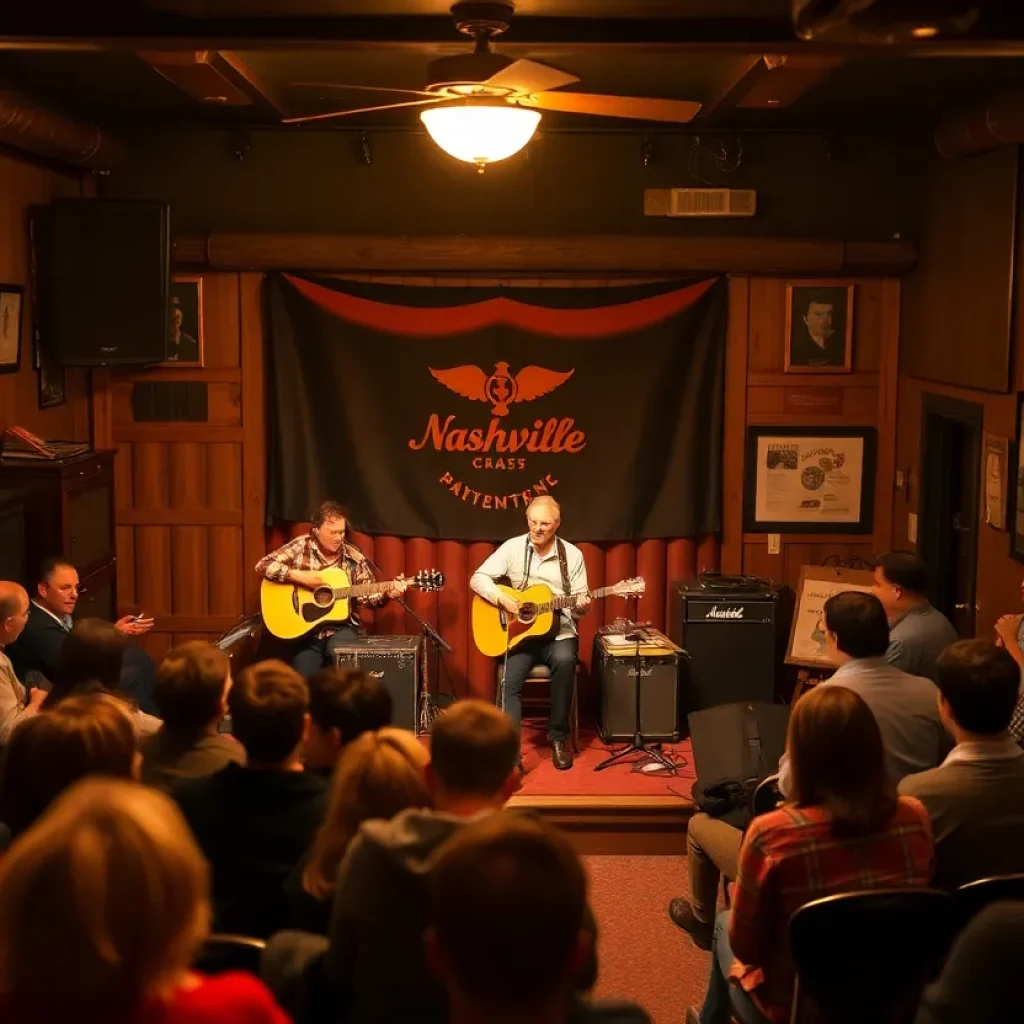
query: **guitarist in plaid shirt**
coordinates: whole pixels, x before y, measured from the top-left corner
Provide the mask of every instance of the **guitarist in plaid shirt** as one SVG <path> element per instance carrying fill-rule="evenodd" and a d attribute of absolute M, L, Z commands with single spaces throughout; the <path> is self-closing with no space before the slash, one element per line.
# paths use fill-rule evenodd
<path fill-rule="evenodd" d="M 310 533 L 295 538 L 259 561 L 255 568 L 265 579 L 279 583 L 292 583 L 312 590 L 324 584 L 320 572 L 333 566 L 346 570 L 353 585 L 373 583 L 376 578 L 365 557 L 356 547 L 346 542 L 347 511 L 335 501 L 324 501 L 312 516 Z M 294 642 L 291 657 L 291 665 L 306 678 L 333 661 L 333 649 L 357 638 L 359 608 L 354 598 L 350 603 L 349 621 L 329 623 Z M 407 589 L 408 581 L 400 580 L 392 583 L 380 593 L 361 599 L 368 607 L 381 607 L 390 597 L 398 597 Z"/>

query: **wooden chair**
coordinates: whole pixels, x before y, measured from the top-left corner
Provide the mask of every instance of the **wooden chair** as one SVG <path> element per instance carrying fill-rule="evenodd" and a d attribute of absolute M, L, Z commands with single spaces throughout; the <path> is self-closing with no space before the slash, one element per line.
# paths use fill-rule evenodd
<path fill-rule="evenodd" d="M 791 1024 L 849 1024 L 905 1024 L 912 1021 L 922 988 L 938 971 L 956 932 L 956 918 L 952 896 L 938 890 L 893 888 L 835 895 L 812 901 L 795 912 L 789 926 L 790 946 L 797 973 L 791 1016 Z"/>
<path fill-rule="evenodd" d="M 206 939 L 193 961 L 193 969 L 206 974 L 216 974 L 228 971 L 244 971 L 259 976 L 261 958 L 267 944 L 264 940 L 252 937 L 225 933 L 211 935 Z"/>
<path fill-rule="evenodd" d="M 546 715 L 550 710 L 550 670 L 544 665 L 535 665 L 530 671 L 524 684 L 521 702 L 524 723 L 527 718 L 533 718 L 538 711 Z M 578 696 L 579 662 L 577 660 L 575 669 L 570 709 L 570 741 L 573 754 L 580 754 L 579 731 Z M 500 707 L 503 664 L 499 662 L 497 668 L 497 698 Z"/>

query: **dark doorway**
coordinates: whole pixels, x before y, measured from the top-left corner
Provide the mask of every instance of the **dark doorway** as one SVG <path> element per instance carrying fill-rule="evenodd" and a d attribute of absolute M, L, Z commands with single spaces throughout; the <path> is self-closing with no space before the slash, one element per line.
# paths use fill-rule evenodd
<path fill-rule="evenodd" d="M 962 637 L 974 636 L 979 494 L 983 412 L 981 405 L 927 393 L 923 399 L 921 457 L 921 484 L 918 514 L 918 552 L 931 568 L 934 581 L 932 601 L 951 621 Z"/>

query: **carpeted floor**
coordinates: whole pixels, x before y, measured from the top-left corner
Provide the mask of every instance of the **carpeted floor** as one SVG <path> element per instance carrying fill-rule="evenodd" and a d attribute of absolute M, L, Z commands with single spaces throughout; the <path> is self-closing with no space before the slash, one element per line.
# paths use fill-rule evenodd
<path fill-rule="evenodd" d="M 669 900 L 687 892 L 686 865 L 684 858 L 651 856 L 591 856 L 584 858 L 591 881 L 591 901 L 598 924 L 599 966 L 598 997 L 628 999 L 642 1005 L 655 1024 L 683 1024 L 687 1005 L 701 1005 L 707 981 L 711 955 L 695 947 L 685 935 L 671 923 L 667 911 Z"/>

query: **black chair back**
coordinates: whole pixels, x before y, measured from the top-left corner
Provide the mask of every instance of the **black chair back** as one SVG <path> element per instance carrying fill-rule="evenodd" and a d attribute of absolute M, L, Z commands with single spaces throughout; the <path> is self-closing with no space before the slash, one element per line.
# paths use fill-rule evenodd
<path fill-rule="evenodd" d="M 922 987 L 937 973 L 954 936 L 956 924 L 951 895 L 930 889 L 884 889 L 836 895 L 816 900 L 800 908 L 790 920 L 790 943 L 798 978 L 793 1020 L 799 1022 L 898 1024 L 912 1019 Z"/>
<path fill-rule="evenodd" d="M 753 795 L 752 802 L 752 815 L 756 817 L 774 810 L 782 801 L 783 797 L 779 788 L 779 773 L 767 777 L 759 783 Z"/>
<path fill-rule="evenodd" d="M 228 971 L 244 971 L 259 976 L 261 958 L 267 944 L 264 940 L 247 936 L 227 934 L 213 934 L 206 939 L 193 962 L 193 968 L 201 973 L 214 975 Z"/>
<path fill-rule="evenodd" d="M 998 901 L 1015 901 L 1024 900 L 1024 874 L 1011 874 L 982 879 L 968 883 L 960 887 L 954 894 L 959 923 L 962 928 L 979 912 L 991 903 Z"/>

